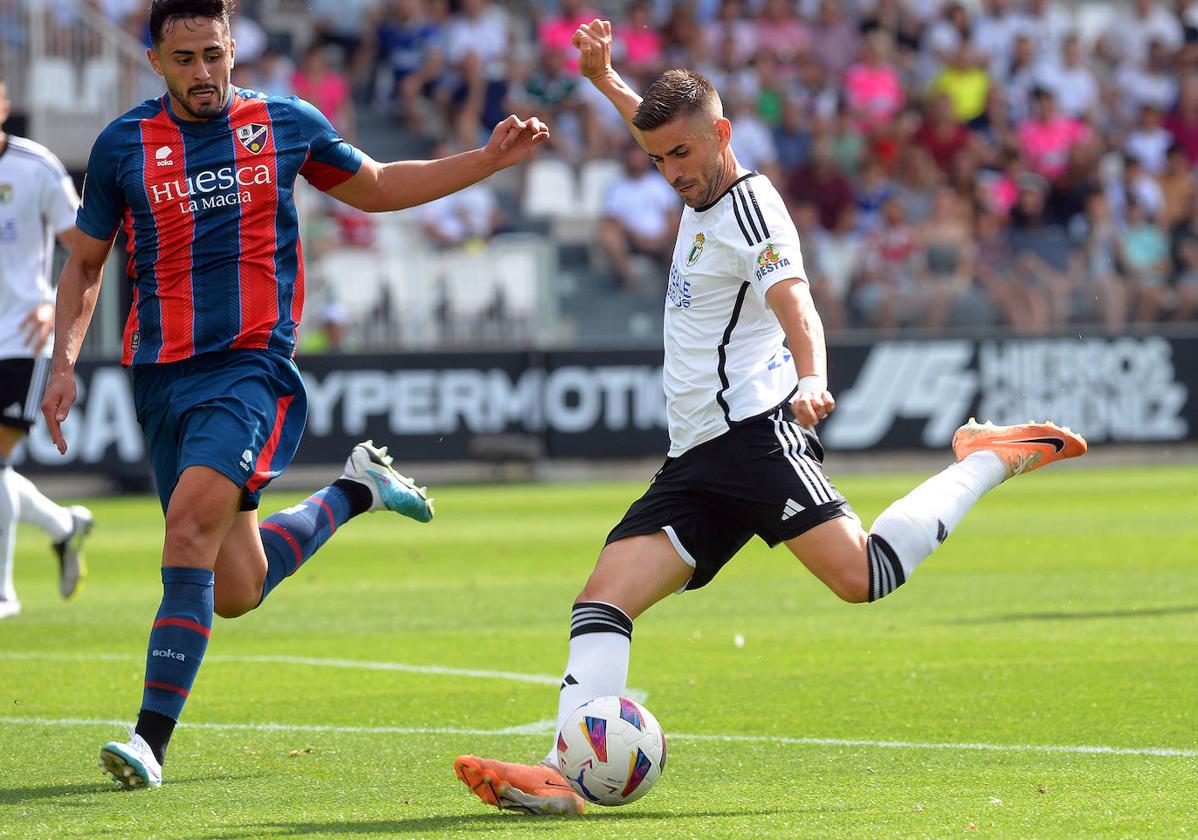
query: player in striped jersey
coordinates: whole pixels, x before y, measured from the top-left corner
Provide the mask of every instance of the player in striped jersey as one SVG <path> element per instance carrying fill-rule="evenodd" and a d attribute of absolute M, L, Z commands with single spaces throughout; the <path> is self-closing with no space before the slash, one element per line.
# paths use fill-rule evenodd
<path fill-rule="evenodd" d="M 60 427 L 76 397 L 72 369 L 92 316 L 102 270 L 119 227 L 127 234 L 134 299 L 125 332 L 124 363 L 132 368 L 135 407 L 146 438 L 166 522 L 162 563 L 163 599 L 151 629 L 142 702 L 135 732 L 128 743 L 111 742 L 101 749 L 101 764 L 126 788 L 159 786 L 166 748 L 203 658 L 215 613 L 231 619 L 257 607 L 277 585 L 307 561 L 338 527 L 357 514 L 386 508 L 423 522 L 432 518 L 432 507 L 423 490 L 392 468 L 390 456 L 367 441 L 353 448 L 342 476 L 301 503 L 258 522 L 257 509 L 262 489 L 285 469 L 296 451 L 306 417 L 306 395 L 293 356 L 303 303 L 303 268 L 292 189 L 298 175 L 351 206 L 368 211 L 398 210 L 448 195 L 520 161 L 549 134 L 540 120 L 509 117 L 496 127 L 485 147 L 441 160 L 379 164 L 344 141 L 316 108 L 296 98 L 268 97 L 230 85 L 236 47 L 230 36 L 228 0 L 151 0 L 149 62 L 166 83 L 166 94 L 139 105 L 107 126 L 93 147 L 77 221 L 78 237 L 60 282 L 57 345 L 43 410 L 58 450 L 67 451 Z"/>
<path fill-rule="evenodd" d="M 49 276 L 56 239 L 69 250 L 78 200 L 74 185 L 60 161 L 43 145 L 0 131 L 0 619 L 17 615 L 21 609 L 13 583 L 13 559 L 18 519 L 34 523 L 49 535 L 60 565 L 59 588 L 63 598 L 73 598 L 85 573 L 81 547 L 92 525 L 92 513 L 80 506 L 63 508 L 46 497 L 9 463 L 17 444 L 27 435 L 36 419 L 49 368 L 54 308 Z M 5 81 L 0 77 L 0 130 L 10 111 Z"/>
<path fill-rule="evenodd" d="M 1086 451 L 1082 437 L 1049 424 L 1003 427 L 967 423 L 953 438 L 957 462 L 887 508 L 867 531 L 822 471 L 823 451 L 813 428 L 836 407 L 828 386 L 823 330 L 809 293 L 797 232 L 780 196 L 766 177 L 740 168 L 731 147 L 732 129 L 712 84 L 694 72 L 671 69 L 654 82 L 641 99 L 611 67 L 611 25 L 598 19 L 575 32 L 582 73 L 615 105 L 638 142 L 685 203 L 666 290 L 664 379 L 671 446 L 666 462 L 609 536 L 594 571 L 573 605 L 568 660 L 558 699 L 558 727 L 575 708 L 593 698 L 624 693 L 634 619 L 668 594 L 703 587 L 755 534 L 772 546 L 781 542 L 839 597 L 850 602 L 876 601 L 894 591 L 953 530 L 974 501 L 1010 477 Z M 533 813 L 578 813 L 586 805 L 557 772 L 555 748 L 540 766 L 524 766 L 464 755 L 454 762 L 458 777 L 487 804 Z"/>

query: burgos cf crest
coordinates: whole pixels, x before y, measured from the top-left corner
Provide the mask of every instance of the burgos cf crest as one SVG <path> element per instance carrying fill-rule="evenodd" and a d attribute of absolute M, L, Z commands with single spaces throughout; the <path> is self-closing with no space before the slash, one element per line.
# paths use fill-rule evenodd
<path fill-rule="evenodd" d="M 755 274 L 757 280 L 761 280 L 765 275 L 789 266 L 790 260 L 784 257 L 772 243 L 767 243 L 766 247 L 760 252 L 757 258 L 758 269 Z"/>
<path fill-rule="evenodd" d="M 256 154 L 262 151 L 268 141 L 268 128 L 265 124 L 251 123 L 236 128 L 235 135 L 242 146 L 252 153 Z"/>
<path fill-rule="evenodd" d="M 0 186 L 0 204 L 4 204 L 10 202 L 13 196 L 13 185 L 9 183 L 2 183 Z"/>
<path fill-rule="evenodd" d="M 687 266 L 693 266 L 699 259 L 703 250 L 705 242 L 705 235 L 701 232 L 696 234 L 687 258 Z"/>

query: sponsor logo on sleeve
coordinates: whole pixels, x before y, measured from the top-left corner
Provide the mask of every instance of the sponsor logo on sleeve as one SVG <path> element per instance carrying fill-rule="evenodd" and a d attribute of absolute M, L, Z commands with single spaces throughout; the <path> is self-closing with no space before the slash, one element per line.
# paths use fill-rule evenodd
<path fill-rule="evenodd" d="M 758 254 L 757 261 L 758 268 L 755 273 L 756 280 L 762 280 L 766 275 L 790 266 L 790 260 L 782 255 L 773 243 L 767 243 L 766 247 Z"/>

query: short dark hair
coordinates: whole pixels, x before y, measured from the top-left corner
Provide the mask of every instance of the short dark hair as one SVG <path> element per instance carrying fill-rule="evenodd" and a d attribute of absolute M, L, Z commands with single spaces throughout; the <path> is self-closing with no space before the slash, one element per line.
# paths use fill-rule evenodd
<path fill-rule="evenodd" d="M 171 21 L 195 18 L 207 18 L 219 21 L 224 27 L 226 32 L 230 32 L 230 15 L 233 9 L 233 0 L 151 0 L 149 23 L 151 39 L 155 46 L 161 44 L 166 26 Z"/>
<path fill-rule="evenodd" d="M 642 131 L 652 130 L 660 127 L 680 116 L 688 116 L 711 108 L 714 103 L 718 103 L 718 94 L 710 81 L 701 74 L 686 69 L 673 69 L 666 71 L 651 84 L 637 108 L 632 119 L 633 126 Z"/>

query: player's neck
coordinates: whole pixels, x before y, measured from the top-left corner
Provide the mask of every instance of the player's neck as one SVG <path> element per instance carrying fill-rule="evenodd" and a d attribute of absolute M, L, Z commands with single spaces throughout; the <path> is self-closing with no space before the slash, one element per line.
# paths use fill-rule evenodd
<path fill-rule="evenodd" d="M 233 91 L 230 86 L 225 100 L 218 111 L 209 116 L 197 116 L 189 111 L 175 98 L 174 94 L 168 90 L 166 98 L 170 114 L 176 121 L 199 124 L 208 122 L 225 114 L 229 107 L 233 97 Z"/>
<path fill-rule="evenodd" d="M 730 148 L 721 157 L 721 174 L 716 188 L 712 194 L 712 199 L 724 195 L 742 174 L 740 166 Z"/>

